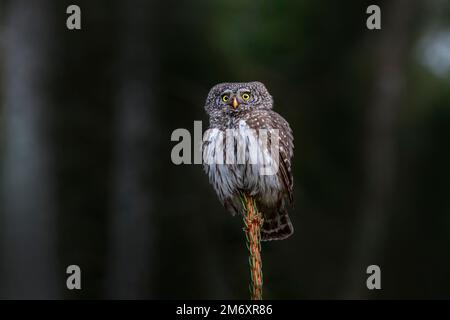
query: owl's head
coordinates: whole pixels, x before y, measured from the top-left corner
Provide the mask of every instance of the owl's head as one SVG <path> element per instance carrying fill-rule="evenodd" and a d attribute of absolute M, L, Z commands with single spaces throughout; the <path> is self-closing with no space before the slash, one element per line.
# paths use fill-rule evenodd
<path fill-rule="evenodd" d="M 273 99 L 264 85 L 260 82 L 248 82 L 246 83 L 221 83 L 214 86 L 210 91 L 206 100 L 205 109 L 210 116 L 217 115 L 224 115 L 231 116 L 248 110 L 265 109 L 271 109 L 273 105 Z"/>

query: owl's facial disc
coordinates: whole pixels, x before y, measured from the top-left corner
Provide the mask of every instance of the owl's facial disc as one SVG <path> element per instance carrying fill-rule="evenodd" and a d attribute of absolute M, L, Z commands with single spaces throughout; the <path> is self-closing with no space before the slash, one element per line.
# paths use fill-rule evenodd
<path fill-rule="evenodd" d="M 234 108 L 234 109 L 238 108 L 238 107 L 240 103 L 235 93 L 231 91 L 226 91 L 221 94 L 221 101 L 225 104 Z"/>
<path fill-rule="evenodd" d="M 246 89 L 240 89 L 235 91 L 229 90 L 222 92 L 220 96 L 222 104 L 223 104 L 227 105 L 231 107 L 235 110 L 242 104 L 248 104 L 249 101 L 251 97 L 251 93 L 250 90 Z"/>

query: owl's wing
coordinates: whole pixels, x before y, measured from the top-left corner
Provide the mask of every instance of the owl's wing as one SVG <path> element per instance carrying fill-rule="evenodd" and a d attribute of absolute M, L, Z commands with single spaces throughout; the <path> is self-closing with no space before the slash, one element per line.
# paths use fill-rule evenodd
<path fill-rule="evenodd" d="M 252 129 L 258 130 L 259 129 L 268 129 L 269 143 L 271 140 L 270 129 L 278 129 L 279 133 L 279 168 L 277 175 L 282 182 L 290 202 L 292 205 L 293 199 L 293 178 L 291 170 L 291 159 L 293 156 L 294 143 L 293 145 L 293 133 L 287 121 L 277 113 L 271 110 L 256 110 L 246 115 L 247 116 L 245 120 L 248 126 Z"/>

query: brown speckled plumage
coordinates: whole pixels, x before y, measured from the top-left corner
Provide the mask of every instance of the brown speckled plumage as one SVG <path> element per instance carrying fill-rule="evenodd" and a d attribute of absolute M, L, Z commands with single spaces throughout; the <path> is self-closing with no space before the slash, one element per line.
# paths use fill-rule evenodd
<path fill-rule="evenodd" d="M 293 228 L 286 208 L 293 202 L 293 177 L 291 171 L 291 160 L 293 156 L 293 133 L 286 120 L 273 110 L 273 99 L 263 84 L 258 81 L 248 83 L 224 83 L 214 86 L 210 91 L 206 100 L 205 109 L 210 118 L 210 128 L 205 134 L 203 148 L 204 168 L 221 202 L 230 213 L 235 214 L 243 211 L 239 198 L 239 192 L 245 192 L 256 198 L 258 209 L 263 213 L 264 223 L 262 229 L 262 240 L 278 240 L 285 239 L 293 233 Z M 245 148 L 245 160 L 244 164 L 236 163 L 226 163 L 220 164 L 214 163 L 213 158 L 220 152 L 226 160 L 225 143 L 221 146 L 220 137 L 226 137 L 227 129 L 235 129 L 239 132 L 246 132 L 245 139 L 235 140 L 234 153 L 239 148 L 238 144 L 247 141 Z M 276 161 L 266 151 L 271 148 L 272 140 L 278 136 L 279 141 L 278 146 L 278 171 L 272 175 L 260 175 L 261 165 L 249 161 L 252 152 L 260 154 L 269 162 Z M 260 138 L 259 129 L 266 129 L 269 143 L 266 149 L 260 145 Z M 231 102 L 236 98 L 238 106 L 234 107 Z M 229 97 L 228 101 L 223 101 L 224 94 Z M 249 99 L 244 99 L 245 93 L 249 93 Z"/>

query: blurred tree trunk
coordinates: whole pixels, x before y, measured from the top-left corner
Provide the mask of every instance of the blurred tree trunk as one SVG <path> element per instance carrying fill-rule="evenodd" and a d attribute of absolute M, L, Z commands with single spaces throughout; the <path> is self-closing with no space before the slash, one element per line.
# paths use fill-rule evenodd
<path fill-rule="evenodd" d="M 59 270 L 57 265 L 55 235 L 54 180 L 51 163 L 53 152 L 48 135 L 48 122 L 51 99 L 47 85 L 52 73 L 52 63 L 51 49 L 56 40 L 52 35 L 51 15 L 51 1 L 32 2 L 21 0 L 9 1 L 7 7 L 7 18 L 4 41 L 4 75 L 3 82 L 4 99 L 5 154 L 3 166 L 4 188 L 4 205 L 2 232 L 3 236 L 1 289 L 3 298 L 31 298 L 38 299 L 58 297 L 56 281 L 58 274 L 64 274 L 64 269 Z"/>
<path fill-rule="evenodd" d="M 398 125 L 398 117 L 405 92 L 405 63 L 407 59 L 408 47 L 411 34 L 411 19 L 414 12 L 415 1 L 400 0 L 390 2 L 381 8 L 382 12 L 382 31 L 367 31 L 367 35 L 374 45 L 370 48 L 374 55 L 375 66 L 374 86 L 371 100 L 367 109 L 364 145 L 364 186 L 360 205 L 359 220 L 356 224 L 357 233 L 353 243 L 354 248 L 351 257 L 344 298 L 365 298 L 369 292 L 366 286 L 366 268 L 373 264 L 381 264 L 382 252 L 387 234 L 390 217 L 393 209 L 392 204 L 396 173 L 396 129 Z M 384 267 L 380 265 L 382 273 Z"/>
<path fill-rule="evenodd" d="M 108 285 L 107 293 L 113 298 L 139 298 L 151 296 L 149 285 L 154 266 L 151 262 L 155 256 L 154 236 L 153 205 L 152 191 L 154 187 L 151 168 L 155 167 L 155 142 L 158 138 L 157 109 L 155 99 L 155 86 L 156 46 L 153 31 L 154 27 L 151 15 L 155 13 L 150 1 L 137 1 L 120 4 L 119 15 L 118 57 L 116 74 L 117 86 L 116 117 L 115 178 L 112 202 L 110 234 L 110 245 Z"/>

